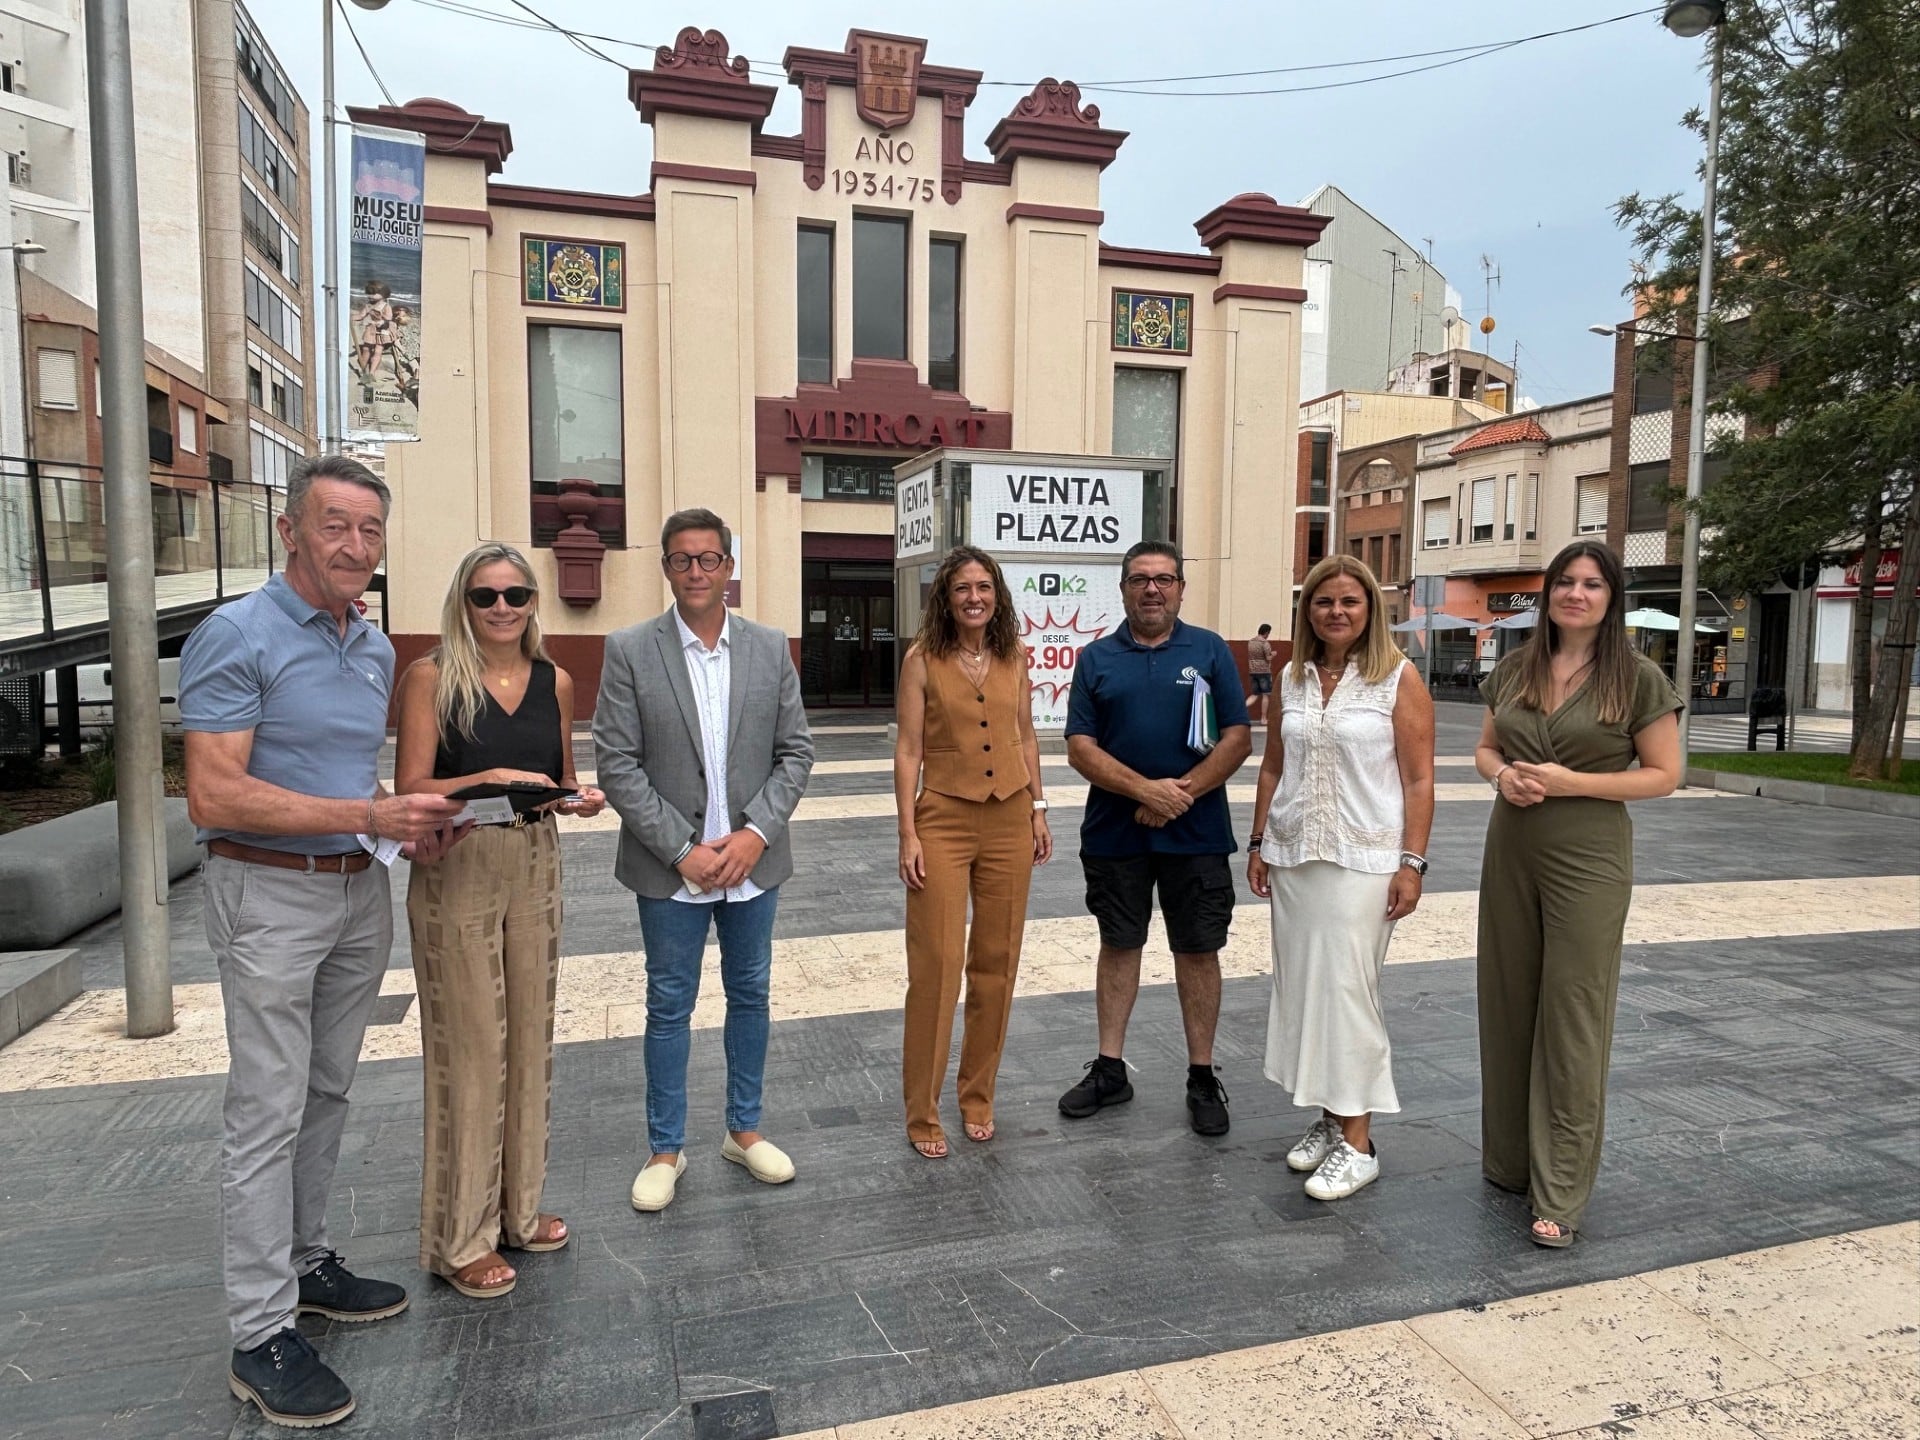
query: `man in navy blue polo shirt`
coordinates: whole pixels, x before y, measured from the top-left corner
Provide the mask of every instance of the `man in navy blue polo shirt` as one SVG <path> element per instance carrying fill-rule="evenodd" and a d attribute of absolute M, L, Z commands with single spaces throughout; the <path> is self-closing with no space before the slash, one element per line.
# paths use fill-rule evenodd
<path fill-rule="evenodd" d="M 1227 1099 L 1211 1060 L 1221 989 L 1218 953 L 1226 941 L 1236 896 L 1229 858 L 1236 848 L 1224 787 L 1251 751 L 1251 731 L 1237 666 L 1225 641 L 1214 632 L 1179 622 L 1185 575 L 1178 549 L 1163 541 L 1143 541 L 1129 549 L 1121 567 L 1126 625 L 1082 650 L 1074 672 L 1066 730 L 1069 764 L 1091 784 L 1080 837 L 1088 905 L 1102 936 L 1097 971 L 1098 1056 L 1058 1104 L 1062 1115 L 1080 1119 L 1133 1097 L 1122 1053 L 1157 886 L 1175 969 L 1189 1056 L 1187 1101 L 1194 1130 L 1207 1136 L 1228 1130 Z M 1189 745 L 1196 678 L 1211 688 L 1218 741 L 1205 754 Z"/>

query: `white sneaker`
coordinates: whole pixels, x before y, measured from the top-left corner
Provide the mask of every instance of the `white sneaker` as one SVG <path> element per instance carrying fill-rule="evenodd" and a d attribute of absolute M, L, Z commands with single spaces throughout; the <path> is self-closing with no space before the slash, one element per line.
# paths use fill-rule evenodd
<path fill-rule="evenodd" d="M 687 1162 L 683 1151 L 672 1164 L 644 1165 L 637 1176 L 631 1190 L 631 1202 L 636 1211 L 655 1212 L 665 1209 L 673 1200 L 678 1178 L 685 1172 Z"/>
<path fill-rule="evenodd" d="M 1343 1131 L 1339 1121 L 1323 1113 L 1310 1129 L 1288 1153 L 1286 1159 L 1291 1170 L 1303 1173 L 1315 1171 L 1343 1140 Z"/>
<path fill-rule="evenodd" d="M 1305 1184 L 1306 1195 L 1319 1200 L 1329 1201 L 1347 1198 L 1379 1177 L 1380 1168 L 1377 1156 L 1371 1153 L 1363 1154 L 1342 1139 Z"/>

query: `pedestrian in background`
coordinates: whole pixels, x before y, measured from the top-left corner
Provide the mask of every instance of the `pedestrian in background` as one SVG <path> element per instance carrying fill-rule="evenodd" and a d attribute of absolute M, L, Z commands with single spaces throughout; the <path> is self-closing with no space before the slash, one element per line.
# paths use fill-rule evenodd
<path fill-rule="evenodd" d="M 591 817 L 605 804 L 600 790 L 584 786 L 577 798 L 478 829 L 442 864 L 413 877 L 407 900 L 423 1044 L 424 1114 L 420 1265 L 469 1298 L 495 1298 L 514 1289 L 517 1273 L 499 1251 L 554 1252 L 571 1239 L 565 1221 L 539 1212 L 548 1156 L 554 1013 L 562 917 L 561 870 L 554 811 Z M 511 545 L 489 542 L 460 561 L 442 608 L 439 645 L 405 672 L 399 687 L 395 789 L 401 793 L 449 794 L 475 785 L 523 782 L 574 790 L 572 678 L 546 655 L 537 618 L 538 588 L 529 561 Z"/>
<path fill-rule="evenodd" d="M 389 873 L 360 839 L 402 841 L 417 866 L 431 867 L 461 835 L 449 823 L 462 806 L 432 795 L 389 795 L 377 778 L 392 681 L 393 647 L 355 606 L 383 558 L 389 491 L 367 467 L 343 456 L 323 454 L 294 468 L 276 524 L 287 554 L 285 567 L 257 590 L 216 610 L 186 641 L 180 665 L 189 813 L 205 846 L 204 920 L 220 978 L 229 1054 L 221 1159 L 222 1270 L 232 1344 L 229 1389 L 276 1424 L 312 1429 L 342 1420 L 355 1409 L 352 1393 L 295 1326 L 299 1313 L 359 1323 L 398 1315 L 409 1303 L 403 1286 L 353 1275 L 331 1245 L 325 1216 L 362 1040 L 387 969 L 392 935 Z"/>
<path fill-rule="evenodd" d="M 994 1085 L 1007 1031 L 1033 868 L 1048 861 L 1053 848 L 1031 707 L 1028 661 L 1011 595 L 997 561 L 973 546 L 955 547 L 932 577 L 919 634 L 905 656 L 899 676 L 894 781 L 899 830 L 899 873 L 907 888 L 905 937 L 908 977 L 904 1008 L 902 1075 L 908 1140 L 927 1159 L 949 1153 L 939 1114 L 956 1003 L 965 977 L 965 1025 L 956 1084 L 965 1135 L 978 1143 L 994 1138 Z"/>
<path fill-rule="evenodd" d="M 1060 1098 L 1059 1109 L 1068 1118 L 1084 1118 L 1133 1097 L 1123 1051 L 1157 887 L 1175 971 L 1189 1062 L 1186 1095 L 1193 1130 L 1209 1137 L 1228 1132 L 1227 1098 L 1212 1059 L 1221 988 L 1218 952 L 1226 944 L 1236 897 L 1229 856 L 1236 850 L 1224 787 L 1251 751 L 1250 727 L 1236 661 L 1222 636 L 1179 620 L 1185 571 L 1177 548 L 1163 541 L 1142 541 L 1126 552 L 1121 569 L 1125 624 L 1082 649 L 1074 671 L 1066 729 L 1069 763 L 1090 785 L 1080 838 L 1088 907 L 1100 927 L 1096 998 L 1099 1048 L 1084 1077 Z"/>
<path fill-rule="evenodd" d="M 1252 691 L 1248 701 L 1250 720 L 1254 725 L 1264 725 L 1268 719 L 1269 697 L 1273 692 L 1272 663 L 1271 624 L 1264 623 L 1259 626 L 1255 636 L 1248 642 L 1248 660 Z"/>
<path fill-rule="evenodd" d="M 659 1211 L 672 1202 L 684 1157 L 691 1016 L 697 999 L 707 935 L 717 931 L 726 1008 L 723 1036 L 727 1073 L 726 1127 L 720 1154 L 766 1184 L 786 1183 L 796 1174 L 791 1158 L 759 1132 L 769 1015 L 772 934 L 780 886 L 793 872 L 789 823 L 805 789 L 815 755 L 785 634 L 729 613 L 725 593 L 734 569 L 731 531 L 713 511 L 692 508 L 669 515 L 661 533 L 662 569 L 675 602 L 662 615 L 609 635 L 593 727 L 600 784 L 622 820 L 615 876 L 636 895 L 647 974 L 645 1053 L 649 1157 L 632 1186 L 631 1202 L 638 1211 Z"/>
<path fill-rule="evenodd" d="M 1319 1106 L 1322 1113 L 1286 1157 L 1291 1170 L 1310 1173 L 1304 1191 L 1323 1202 L 1345 1198 L 1377 1179 L 1380 1167 L 1370 1131 L 1373 1114 L 1399 1112 L 1381 996 L 1382 972 L 1394 925 L 1420 903 L 1433 810 L 1434 717 L 1431 699 L 1417 672 L 1391 641 L 1383 598 L 1371 570 L 1353 556 L 1335 555 L 1318 562 L 1304 579 L 1294 627 L 1295 648 L 1279 689 L 1280 726 L 1270 730 L 1255 796 L 1256 830 L 1249 842 L 1248 879 L 1253 892 L 1270 900 L 1274 971 L 1266 1049 L 1266 1077 L 1288 1089 L 1296 1106 Z"/>
<path fill-rule="evenodd" d="M 1483 1173 L 1497 1187 L 1528 1195 L 1535 1217 L 1529 1235 L 1538 1246 L 1564 1247 L 1574 1240 L 1595 1181 L 1604 1130 L 1605 1092 L 1626 918 L 1632 891 L 1632 825 L 1624 802 L 1666 796 L 1681 779 L 1677 716 L 1684 702 L 1655 663 L 1635 653 L 1625 632 L 1625 580 L 1614 552 L 1596 541 L 1577 541 L 1558 553 L 1544 575 L 1545 612 L 1529 641 L 1498 664 L 1480 687 L 1489 705 L 1474 758 L 1478 772 L 1498 792 L 1485 843 L 1479 902 L 1478 998 L 1482 1079 Z"/>

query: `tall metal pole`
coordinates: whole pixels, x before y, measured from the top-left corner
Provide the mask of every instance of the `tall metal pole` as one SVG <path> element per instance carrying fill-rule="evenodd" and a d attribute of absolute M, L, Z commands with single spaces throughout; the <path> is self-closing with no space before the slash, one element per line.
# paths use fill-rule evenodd
<path fill-rule="evenodd" d="M 1679 607 L 1679 675 L 1675 676 L 1687 706 L 1680 712 L 1679 731 L 1683 773 L 1689 761 L 1690 723 L 1694 701 L 1693 684 L 1700 540 L 1700 525 L 1697 507 L 1703 487 L 1710 362 L 1707 330 L 1712 307 L 1716 213 L 1717 155 L 1721 109 L 1721 79 L 1724 25 L 1714 26 L 1702 217 L 1702 251 L 1698 284 L 1686 487 L 1686 505 L 1682 544 Z"/>
<path fill-rule="evenodd" d="M 143 307 L 128 0 L 86 0 L 86 35 L 101 378 L 110 642 L 115 681 L 115 737 L 122 928 L 128 1036 L 142 1039 L 174 1029 L 168 924 L 168 883 L 155 616 L 154 551 L 148 468 Z"/>
<path fill-rule="evenodd" d="M 334 83 L 334 45 L 333 0 L 321 0 L 323 79 L 323 188 L 325 279 L 323 297 L 325 314 L 324 339 L 326 350 L 325 380 L 327 401 L 327 423 L 323 438 L 323 452 L 332 453 L 339 449 L 344 428 L 342 422 L 342 342 L 340 332 L 337 155 Z"/>

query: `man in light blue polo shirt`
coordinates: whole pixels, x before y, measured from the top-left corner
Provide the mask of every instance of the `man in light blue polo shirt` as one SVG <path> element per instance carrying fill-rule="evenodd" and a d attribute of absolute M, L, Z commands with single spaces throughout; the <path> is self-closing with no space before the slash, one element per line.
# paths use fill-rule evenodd
<path fill-rule="evenodd" d="M 189 638 L 182 652 L 181 691 L 190 814 L 209 853 L 204 872 L 206 928 L 220 974 L 230 1061 L 224 1110 L 221 1182 L 224 1281 L 233 1346 L 230 1389 L 277 1424 L 308 1428 L 334 1423 L 353 1411 L 353 1396 L 294 1326 L 298 1312 L 349 1322 L 385 1318 L 408 1305 L 403 1287 L 353 1276 L 327 1242 L 325 1212 L 362 1039 L 388 963 L 392 926 L 388 871 L 360 844 L 359 835 L 402 841 L 417 864 L 435 860 L 460 834 L 446 827 L 461 804 L 435 795 L 389 796 L 377 779 L 395 656 L 391 644 L 354 607 L 383 555 L 388 490 L 365 466 L 341 456 L 321 456 L 294 471 L 278 527 L 288 555 L 286 569 L 250 595 L 217 609 Z"/>
<path fill-rule="evenodd" d="M 1075 665 L 1066 730 L 1069 764 L 1091 783 L 1080 836 L 1088 905 L 1100 931 L 1096 998 L 1100 1049 L 1081 1080 L 1059 1100 L 1059 1110 L 1068 1118 L 1084 1118 L 1133 1097 L 1122 1052 L 1156 888 L 1171 950 L 1189 1057 L 1186 1097 L 1192 1128 L 1201 1135 L 1219 1136 L 1229 1129 L 1225 1095 L 1211 1057 L 1222 987 L 1217 956 L 1227 937 L 1236 895 L 1228 857 L 1236 850 L 1224 787 L 1251 751 L 1251 731 L 1236 663 L 1220 635 L 1177 619 L 1184 594 L 1183 564 L 1177 549 L 1164 541 L 1143 541 L 1128 550 L 1121 568 L 1126 625 L 1083 648 Z M 1197 681 L 1211 689 L 1218 741 L 1204 754 L 1188 745 Z"/>

